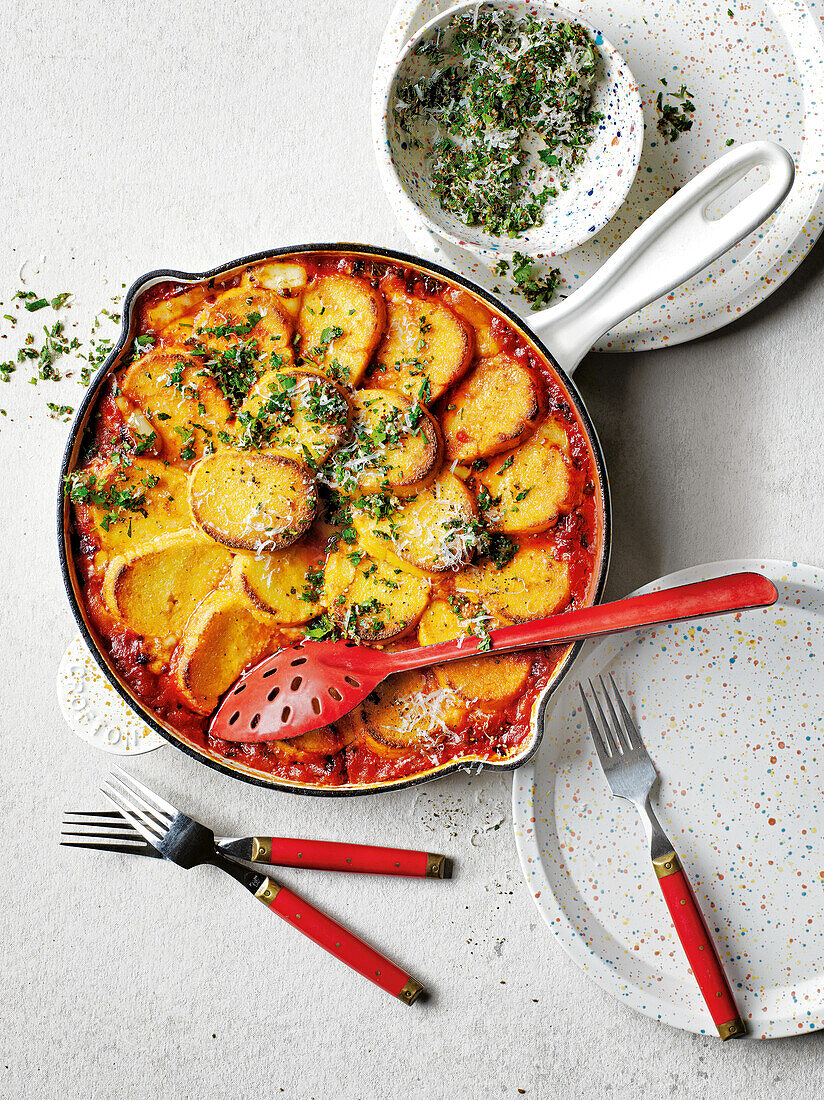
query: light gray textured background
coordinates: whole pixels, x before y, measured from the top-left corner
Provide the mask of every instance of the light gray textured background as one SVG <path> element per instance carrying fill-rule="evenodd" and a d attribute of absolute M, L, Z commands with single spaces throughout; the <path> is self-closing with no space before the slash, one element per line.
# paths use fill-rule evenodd
<path fill-rule="evenodd" d="M 57 466 L 67 428 L 45 417 L 44 400 L 76 402 L 81 389 L 71 380 L 38 394 L 22 375 L 2 388 L 0 510 L 4 535 L 2 621 L 4 669 L 0 905 L 0 1097 L 84 1100 L 273 1097 L 325 1100 L 533 1097 L 805 1097 L 819 1094 L 824 1037 L 722 1046 L 654 1024 L 607 997 L 567 960 L 543 926 L 521 879 L 510 826 L 508 781 L 458 777 L 422 789 L 368 800 L 318 801 L 262 792 L 197 766 L 168 747 L 138 761 L 134 770 L 225 833 L 257 831 L 383 842 L 447 851 L 457 859 L 454 882 L 431 883 L 286 872 L 281 877 L 401 961 L 436 992 L 433 1002 L 409 1010 L 357 979 L 213 871 L 184 872 L 155 862 L 68 852 L 56 844 L 62 808 L 100 805 L 96 787 L 110 760 L 72 738 L 60 717 L 53 686 L 57 663 L 74 631 L 57 570 L 53 521 Z M 71 318 L 83 332 L 96 309 L 144 270 L 162 265 L 199 269 L 264 247 L 311 240 L 349 239 L 405 247 L 379 187 L 368 126 L 369 80 L 390 0 L 302 2 L 152 0 L 136 5 L 77 0 L 59 5 L 5 0 L 0 9 L 2 120 L 0 294 L 5 309 L 21 268 L 34 289 L 77 294 Z M 820 246 L 783 288 L 749 318 L 700 343 L 648 355 L 588 358 L 576 376 L 603 440 L 612 479 L 616 523 L 609 596 L 681 567 L 736 555 L 788 558 L 823 566 L 821 469 L 824 381 L 820 300 L 824 251 Z"/>

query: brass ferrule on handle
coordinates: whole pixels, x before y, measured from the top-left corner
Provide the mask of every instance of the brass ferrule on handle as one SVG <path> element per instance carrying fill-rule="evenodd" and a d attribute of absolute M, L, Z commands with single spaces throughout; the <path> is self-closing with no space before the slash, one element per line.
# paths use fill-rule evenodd
<path fill-rule="evenodd" d="M 271 855 L 272 847 L 271 838 L 266 838 L 254 836 L 252 839 L 251 862 L 256 862 L 267 863 L 271 862 Z"/>
<path fill-rule="evenodd" d="M 424 990 L 423 986 L 413 978 L 409 978 L 403 987 L 397 995 L 398 999 L 409 1005 L 413 1004 Z"/>
<path fill-rule="evenodd" d="M 717 1026 L 717 1028 L 721 1041 L 725 1041 L 729 1039 L 744 1037 L 748 1031 L 746 1023 L 739 1017 Z"/>
<path fill-rule="evenodd" d="M 279 884 L 266 877 L 261 885 L 255 893 L 255 897 L 268 906 L 272 903 L 282 888 Z"/>
<path fill-rule="evenodd" d="M 425 877 L 442 879 L 450 877 L 451 863 L 445 855 L 433 853 L 427 853 L 427 859 L 425 873 Z"/>
<path fill-rule="evenodd" d="M 659 879 L 664 878 L 676 873 L 681 869 L 681 865 L 677 855 L 673 850 L 659 857 L 653 858 L 652 862 L 656 874 Z"/>

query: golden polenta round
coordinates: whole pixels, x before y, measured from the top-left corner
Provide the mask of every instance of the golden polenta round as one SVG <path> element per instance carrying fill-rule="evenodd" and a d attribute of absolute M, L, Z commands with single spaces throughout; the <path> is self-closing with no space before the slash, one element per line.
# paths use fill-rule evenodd
<path fill-rule="evenodd" d="M 310 526 L 317 509 L 317 489 L 313 478 L 307 467 L 285 456 L 230 450 L 224 450 L 203 458 L 192 471 L 189 478 L 189 503 L 195 523 L 211 538 L 229 547 L 259 552 L 279 550 L 296 542 Z"/>

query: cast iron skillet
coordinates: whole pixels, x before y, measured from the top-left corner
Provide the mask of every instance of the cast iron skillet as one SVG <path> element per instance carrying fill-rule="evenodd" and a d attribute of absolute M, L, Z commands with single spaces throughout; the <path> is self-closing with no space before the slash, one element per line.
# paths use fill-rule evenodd
<path fill-rule="evenodd" d="M 583 429 L 595 475 L 596 526 L 598 540 L 595 565 L 585 603 L 597 603 L 605 585 L 611 541 L 611 519 L 608 481 L 600 443 L 583 401 L 570 376 L 590 345 L 618 322 L 692 276 L 757 227 L 785 198 L 793 182 L 793 163 L 783 148 L 761 141 L 734 150 L 695 178 L 647 220 L 588 283 L 558 306 L 537 314 L 529 327 L 508 308 L 472 282 L 432 263 L 398 251 L 356 244 L 330 243 L 290 246 L 247 256 L 199 274 L 160 268 L 141 277 L 130 287 L 123 305 L 123 326 L 115 347 L 94 378 L 75 415 L 61 467 L 57 510 L 59 555 L 66 592 L 77 624 L 98 665 L 125 702 L 152 728 L 178 748 L 211 767 L 251 783 L 293 793 L 340 796 L 396 790 L 426 782 L 459 769 L 513 770 L 527 762 L 539 747 L 546 705 L 576 657 L 581 645 L 571 645 L 533 706 L 531 732 L 519 754 L 500 763 L 466 757 L 406 778 L 343 788 L 319 787 L 279 779 L 241 762 L 212 754 L 157 718 L 133 695 L 98 642 L 83 605 L 71 546 L 70 511 L 62 489 L 64 478 L 82 462 L 86 428 L 102 385 L 110 372 L 117 369 L 135 334 L 138 306 L 144 293 L 159 283 L 197 284 L 212 279 L 222 281 L 249 264 L 315 253 L 339 254 L 396 263 L 476 295 L 491 311 L 507 322 L 554 372 Z M 769 168 L 769 179 L 720 220 L 709 221 L 706 208 L 758 165 Z M 550 342 L 552 353 L 540 337 Z"/>

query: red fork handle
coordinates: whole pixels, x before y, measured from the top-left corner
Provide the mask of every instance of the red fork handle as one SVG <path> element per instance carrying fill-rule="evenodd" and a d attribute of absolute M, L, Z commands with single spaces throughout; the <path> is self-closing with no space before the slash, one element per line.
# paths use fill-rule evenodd
<path fill-rule="evenodd" d="M 449 862 L 444 855 L 414 850 L 397 849 L 386 847 L 281 837 L 253 837 L 251 860 L 258 863 L 323 870 L 409 877 L 449 878 Z"/>
<path fill-rule="evenodd" d="M 423 991 L 423 986 L 404 971 L 330 917 L 312 906 L 293 892 L 266 877 L 255 894 L 267 907 L 332 955 L 397 999 L 411 1005 Z"/>
<path fill-rule="evenodd" d="M 744 1036 L 747 1031 L 746 1025 L 740 1016 L 729 984 L 696 899 L 676 854 L 672 852 L 653 861 L 661 890 L 670 913 L 678 936 L 703 997 L 722 1040 Z"/>

